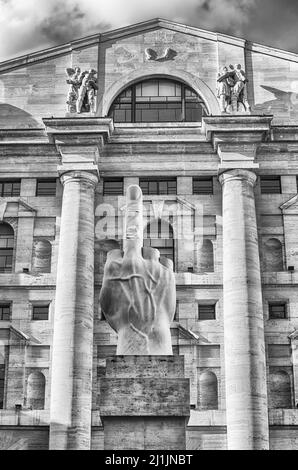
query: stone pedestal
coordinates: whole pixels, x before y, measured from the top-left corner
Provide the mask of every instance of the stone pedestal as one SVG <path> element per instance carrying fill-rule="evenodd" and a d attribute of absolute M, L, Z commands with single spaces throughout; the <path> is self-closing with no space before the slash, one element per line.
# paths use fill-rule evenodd
<path fill-rule="evenodd" d="M 116 356 L 107 360 L 106 376 L 101 379 L 100 396 L 100 413 L 104 429 L 104 450 L 184 450 L 186 446 L 186 425 L 190 416 L 189 405 L 189 380 L 184 378 L 184 358 L 180 356 Z"/>

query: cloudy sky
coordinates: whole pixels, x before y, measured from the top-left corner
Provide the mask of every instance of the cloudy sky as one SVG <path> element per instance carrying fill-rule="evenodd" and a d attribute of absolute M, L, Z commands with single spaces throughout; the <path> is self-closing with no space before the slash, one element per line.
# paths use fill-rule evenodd
<path fill-rule="evenodd" d="M 164 18 L 205 29 L 242 37 L 252 41 L 284 49 L 298 53 L 298 0 L 0 0 L 0 62 L 30 52 L 64 43 L 74 39 L 158 17 Z"/>

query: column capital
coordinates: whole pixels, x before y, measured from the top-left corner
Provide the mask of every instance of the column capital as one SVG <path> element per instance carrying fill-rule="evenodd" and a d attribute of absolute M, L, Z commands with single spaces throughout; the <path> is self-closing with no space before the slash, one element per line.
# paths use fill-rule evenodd
<path fill-rule="evenodd" d="M 232 181 L 239 180 L 248 182 L 251 186 L 255 185 L 257 179 L 257 175 L 252 171 L 250 171 L 246 169 L 231 169 L 220 174 L 219 177 L 219 182 L 220 182 L 222 186 L 227 183 Z"/>
<path fill-rule="evenodd" d="M 98 174 L 93 172 L 87 171 L 74 170 L 72 171 L 67 171 L 62 174 L 61 173 L 60 180 L 63 185 L 64 186 L 72 182 L 83 182 L 87 183 L 95 188 L 95 187 L 99 180 Z"/>

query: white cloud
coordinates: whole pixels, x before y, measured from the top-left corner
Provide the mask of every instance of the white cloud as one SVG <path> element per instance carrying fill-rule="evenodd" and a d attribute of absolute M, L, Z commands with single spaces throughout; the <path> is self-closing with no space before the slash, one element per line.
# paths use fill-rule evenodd
<path fill-rule="evenodd" d="M 241 27 L 247 20 L 247 13 L 250 8 L 254 7 L 257 0 L 79 0 L 0 0 L 0 60 L 4 60 L 33 50 L 37 50 L 108 29 L 116 28 L 153 18 L 160 17 L 208 29 L 219 30 L 233 34 L 241 32 Z"/>

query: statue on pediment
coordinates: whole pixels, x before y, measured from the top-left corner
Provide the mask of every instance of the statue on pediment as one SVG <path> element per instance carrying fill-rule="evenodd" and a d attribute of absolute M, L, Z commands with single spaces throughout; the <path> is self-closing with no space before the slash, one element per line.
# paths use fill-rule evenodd
<path fill-rule="evenodd" d="M 223 114 L 230 113 L 239 113 L 241 104 L 246 112 L 250 113 L 250 106 L 248 102 L 247 91 L 247 86 L 248 80 L 245 72 L 240 64 L 234 65 L 229 65 L 229 68 L 225 66 L 218 74 L 217 83 L 217 96 L 219 100 L 220 109 Z"/>
<path fill-rule="evenodd" d="M 219 101 L 220 109 L 223 114 L 228 113 L 228 109 L 230 108 L 231 104 L 231 97 L 232 89 L 235 84 L 234 80 L 232 79 L 231 74 L 226 66 L 221 69 L 222 70 L 218 73 L 217 84 L 217 96 Z"/>
<path fill-rule="evenodd" d="M 81 72 L 81 68 L 77 67 L 75 69 L 67 68 L 66 70 L 68 77 L 66 81 L 70 86 L 67 97 L 67 104 L 69 113 L 78 113 L 87 112 L 96 113 L 96 93 L 98 89 L 96 75 L 96 71 L 93 69 L 86 71 Z"/>
<path fill-rule="evenodd" d="M 67 68 L 66 71 L 68 78 L 66 81 L 70 86 L 68 91 L 67 100 L 68 112 L 71 113 L 75 113 L 76 111 L 76 104 L 78 97 L 78 92 L 80 85 L 80 79 L 81 69 L 78 67 L 74 68 L 76 69 L 71 68 Z"/>

